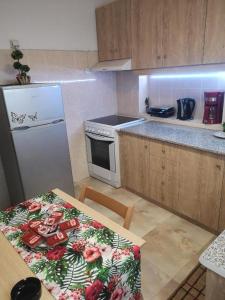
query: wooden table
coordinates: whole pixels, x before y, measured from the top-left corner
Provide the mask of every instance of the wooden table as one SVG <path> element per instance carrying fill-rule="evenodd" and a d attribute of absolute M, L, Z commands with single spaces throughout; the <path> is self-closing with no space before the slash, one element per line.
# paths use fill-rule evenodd
<path fill-rule="evenodd" d="M 14 284 L 20 280 L 30 276 L 35 276 L 20 256 L 0 231 L 0 300 L 10 300 L 10 292 Z M 100 213 L 96 211 L 72 197 L 58 189 L 52 191 L 59 196 L 59 197 L 68 202 L 81 211 L 87 215 L 100 222 L 104 225 L 136 245 L 141 247 L 146 243 L 143 239 L 135 235 L 114 222 Z M 46 300 L 52 300 L 53 298 L 46 288 L 42 284 L 42 295 L 41 299 Z"/>

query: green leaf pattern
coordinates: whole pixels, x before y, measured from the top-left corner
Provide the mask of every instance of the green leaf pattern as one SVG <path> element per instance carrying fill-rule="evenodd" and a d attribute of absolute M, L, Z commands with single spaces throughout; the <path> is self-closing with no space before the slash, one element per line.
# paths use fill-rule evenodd
<path fill-rule="evenodd" d="M 21 256 L 32 271 L 45 285 L 55 299 L 100 300 L 115 299 L 140 300 L 141 283 L 140 260 L 138 255 L 135 251 L 135 245 L 106 227 L 95 221 L 75 208 L 70 206 L 51 191 L 47 194 L 39 195 L 35 198 L 28 201 L 41 203 L 41 210 L 34 213 L 29 213 L 26 205 L 20 204 L 14 207 L 4 211 L 0 211 L 0 229 Z M 68 232 L 68 241 L 61 245 L 54 248 L 50 248 L 44 243 L 32 249 L 25 245 L 21 239 L 24 229 L 29 220 L 45 218 L 49 210 L 63 211 L 63 220 L 69 220 L 75 218 L 79 220 L 80 226 L 75 230 Z M 49 254 L 57 250 L 63 249 L 62 255 L 58 254 L 52 256 Z M 95 299 L 91 296 L 95 292 Z"/>

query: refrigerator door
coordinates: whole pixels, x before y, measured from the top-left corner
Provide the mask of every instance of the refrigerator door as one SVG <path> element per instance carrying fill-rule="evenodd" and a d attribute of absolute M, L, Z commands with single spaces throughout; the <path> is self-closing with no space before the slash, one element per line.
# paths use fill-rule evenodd
<path fill-rule="evenodd" d="M 24 192 L 24 199 L 20 200 L 28 199 L 41 193 L 44 193 L 52 189 L 57 188 L 61 189 L 74 197 L 74 191 L 71 168 L 65 121 L 59 122 L 59 123 L 40 126 L 22 130 L 16 130 L 12 132 L 12 136 L 17 159 L 19 167 L 21 180 Z"/>
<path fill-rule="evenodd" d="M 59 85 L 34 85 L 27 85 L 29 86 L 9 88 L 9 87 L 3 88 L 3 93 L 5 101 L 5 105 L 6 109 L 11 130 L 15 128 L 29 126 L 29 127 L 36 126 L 49 123 L 53 120 L 64 119 L 64 113 L 62 97 L 61 93 L 61 89 Z"/>

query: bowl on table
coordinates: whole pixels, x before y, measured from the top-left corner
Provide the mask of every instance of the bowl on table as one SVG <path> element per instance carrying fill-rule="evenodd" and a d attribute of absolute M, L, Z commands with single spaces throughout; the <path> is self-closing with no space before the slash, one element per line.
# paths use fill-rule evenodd
<path fill-rule="evenodd" d="M 34 277 L 29 277 L 27 278 L 22 280 L 15 284 L 11 291 L 11 300 L 39 300 L 41 297 L 41 281 L 38 279 Z"/>

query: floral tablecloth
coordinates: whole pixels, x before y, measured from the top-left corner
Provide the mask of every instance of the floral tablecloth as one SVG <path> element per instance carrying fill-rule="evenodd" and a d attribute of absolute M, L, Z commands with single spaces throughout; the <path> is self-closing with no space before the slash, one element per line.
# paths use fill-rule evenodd
<path fill-rule="evenodd" d="M 119 300 L 121 299 L 134 300 L 140 299 L 141 284 L 140 261 L 140 250 L 138 246 L 134 245 L 130 242 L 95 220 L 87 216 L 65 201 L 52 192 L 50 192 L 19 204 L 16 206 L 0 212 L 0 230 L 21 256 L 29 267 L 43 283 L 55 299 L 64 300 L 64 299 L 89 300 L 108 299 Z M 79 227 L 73 230 L 68 233 L 69 239 L 62 244 L 52 248 L 43 243 L 32 249 L 27 246 L 22 242 L 21 237 L 28 228 L 28 222 L 31 220 L 37 220 L 45 217 L 50 212 L 59 211 L 63 212 L 63 220 L 70 220 L 76 218 L 79 220 Z M 27 209 L 28 205 L 41 203 L 41 209 L 37 212 L 31 212 Z"/>

